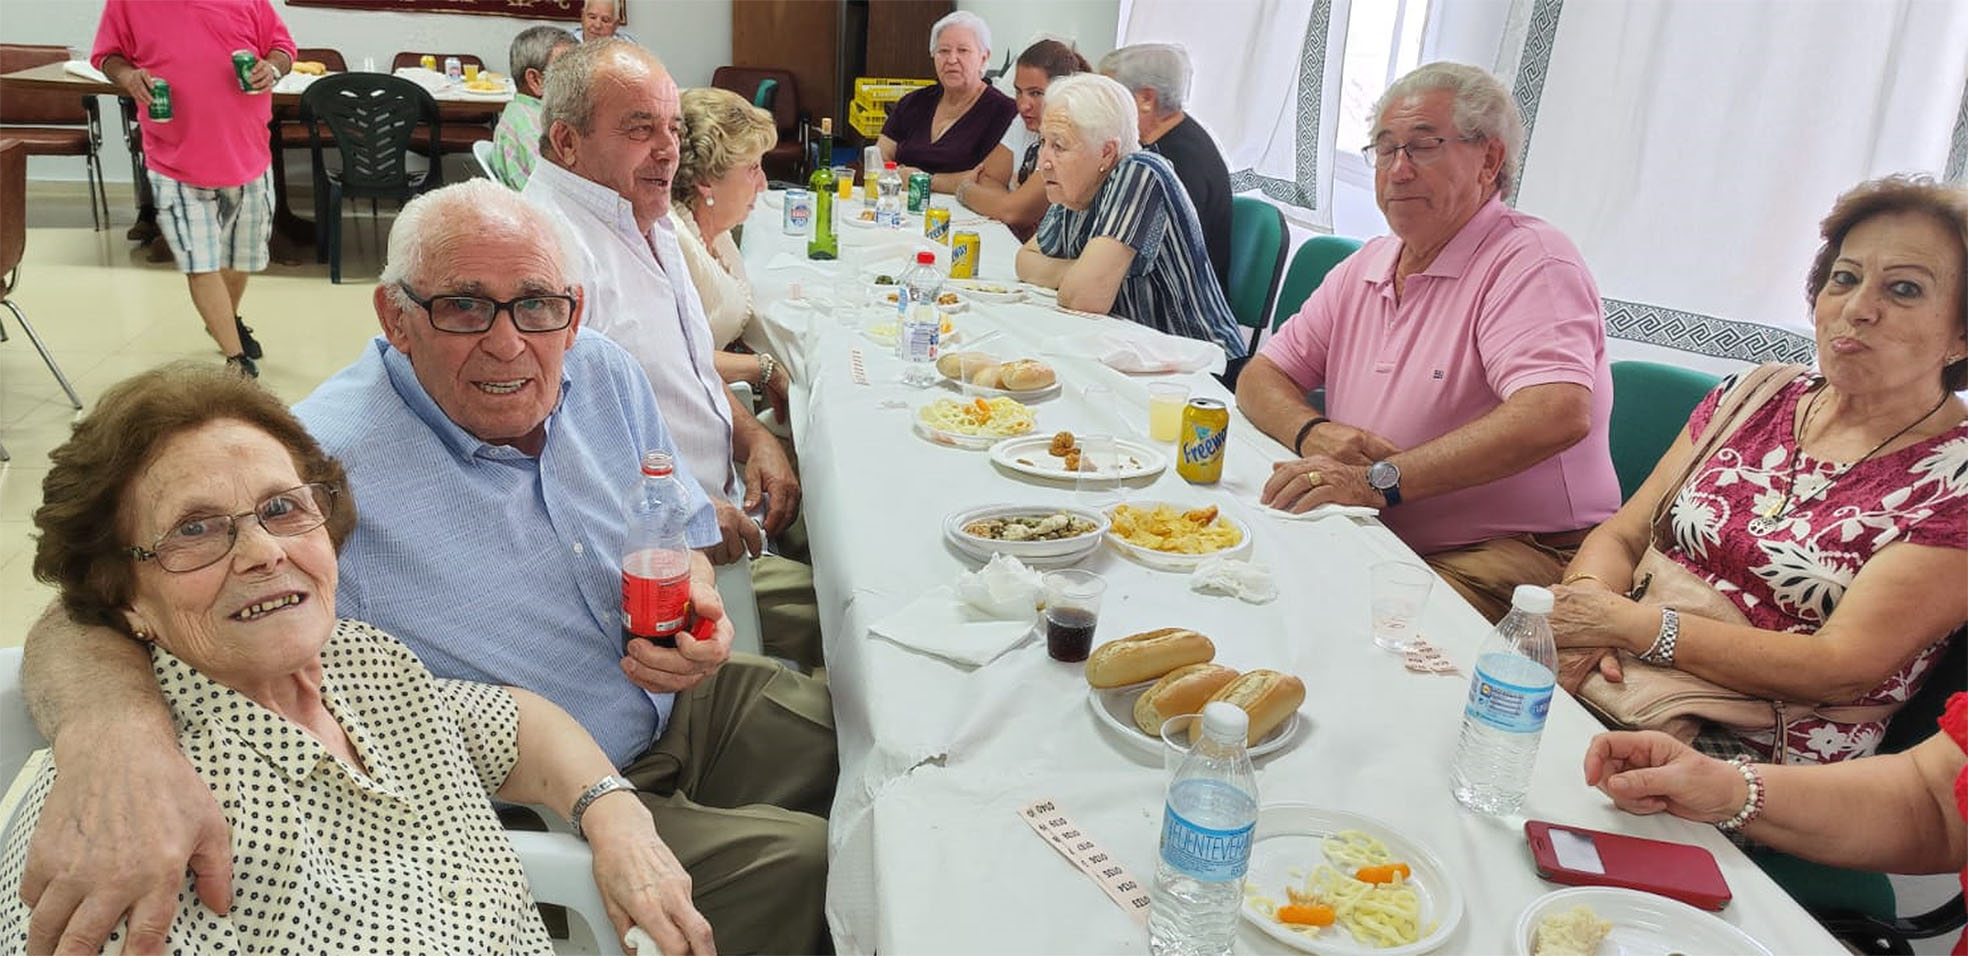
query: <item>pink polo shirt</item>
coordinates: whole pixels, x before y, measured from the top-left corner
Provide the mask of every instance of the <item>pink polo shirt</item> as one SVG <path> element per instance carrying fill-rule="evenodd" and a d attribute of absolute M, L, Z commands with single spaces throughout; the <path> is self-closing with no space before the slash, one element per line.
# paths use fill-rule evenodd
<path fill-rule="evenodd" d="M 170 84 L 173 118 L 169 123 L 153 123 L 144 109 L 139 111 L 146 164 L 155 172 L 187 185 L 205 188 L 235 187 L 259 177 L 270 166 L 271 93 L 249 94 L 240 90 L 231 60 L 232 50 L 246 49 L 263 58 L 276 49 L 293 57 L 296 45 L 268 0 L 107 0 L 89 61 L 99 68 L 106 57 L 114 53 Z"/>
<path fill-rule="evenodd" d="M 1418 553 L 1427 554 L 1517 533 L 1570 531 L 1594 525 L 1614 513 L 1621 500 L 1608 445 L 1608 424 L 1613 397 L 1599 294 L 1579 252 L 1559 230 L 1492 197 L 1423 271 L 1407 278 L 1402 301 L 1395 301 L 1394 274 L 1402 243 L 1397 237 L 1379 237 L 1334 268 L 1304 306 L 1260 350 L 1304 389 L 1326 386 L 1327 413 L 1333 420 L 1376 432 L 1403 449 L 1417 446 L 1484 416 L 1521 388 L 1550 383 L 1576 383 L 1592 390 L 1591 432 L 1572 447 L 1506 479 L 1408 503 L 1383 511 L 1384 522 Z"/>

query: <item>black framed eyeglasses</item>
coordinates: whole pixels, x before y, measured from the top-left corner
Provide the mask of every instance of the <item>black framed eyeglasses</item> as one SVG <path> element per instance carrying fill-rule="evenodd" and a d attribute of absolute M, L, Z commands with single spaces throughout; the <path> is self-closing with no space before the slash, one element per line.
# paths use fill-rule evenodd
<path fill-rule="evenodd" d="M 1418 166 L 1428 165 L 1442 157 L 1445 144 L 1452 142 L 1478 142 L 1485 138 L 1481 134 L 1457 137 L 1427 136 L 1414 138 L 1405 143 L 1379 142 L 1363 147 L 1360 153 L 1370 169 L 1384 163 L 1392 165 L 1394 154 L 1405 151 L 1410 162 Z"/>
<path fill-rule="evenodd" d="M 571 324 L 577 301 L 572 294 L 535 294 L 504 301 L 485 297 L 462 294 L 444 293 L 428 297 L 420 296 L 405 283 L 397 282 L 398 286 L 410 300 L 425 310 L 433 327 L 438 331 L 460 334 L 479 334 L 490 330 L 503 310 L 510 315 L 516 328 L 522 333 L 545 333 L 563 330 Z"/>
<path fill-rule="evenodd" d="M 158 538 L 149 549 L 132 547 L 125 550 L 136 561 L 155 561 L 166 572 L 183 573 L 203 569 L 225 558 L 236 544 L 241 519 L 255 518 L 269 534 L 284 537 L 300 536 L 323 526 L 332 514 L 337 497 L 335 489 L 321 483 L 310 483 L 274 493 L 263 500 L 251 511 L 237 514 L 217 514 L 184 518 Z"/>

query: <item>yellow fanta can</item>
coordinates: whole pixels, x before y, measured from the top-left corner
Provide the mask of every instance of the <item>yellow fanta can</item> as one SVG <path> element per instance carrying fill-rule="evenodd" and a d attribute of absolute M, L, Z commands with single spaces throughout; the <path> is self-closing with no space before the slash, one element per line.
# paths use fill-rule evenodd
<path fill-rule="evenodd" d="M 1210 484 L 1220 480 L 1229 419 L 1227 407 L 1222 401 L 1206 398 L 1193 398 L 1183 410 L 1180 432 L 1178 475 L 1191 483 Z"/>

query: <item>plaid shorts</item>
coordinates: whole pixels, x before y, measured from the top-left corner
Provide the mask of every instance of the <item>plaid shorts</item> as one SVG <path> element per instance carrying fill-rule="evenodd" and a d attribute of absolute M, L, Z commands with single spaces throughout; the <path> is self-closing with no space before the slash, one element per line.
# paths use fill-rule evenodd
<path fill-rule="evenodd" d="M 262 175 L 238 187 L 204 188 L 184 184 L 153 171 L 147 171 L 159 212 L 158 224 L 183 274 L 209 273 L 223 269 L 256 273 L 267 268 L 274 206 L 270 166 Z"/>

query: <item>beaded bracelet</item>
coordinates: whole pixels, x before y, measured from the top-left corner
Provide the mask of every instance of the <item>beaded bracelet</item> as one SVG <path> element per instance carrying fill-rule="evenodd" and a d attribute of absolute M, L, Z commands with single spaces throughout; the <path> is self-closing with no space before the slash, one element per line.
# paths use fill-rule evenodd
<path fill-rule="evenodd" d="M 1729 819 L 1715 824 L 1718 830 L 1727 833 L 1737 832 L 1754 820 L 1763 812 L 1765 801 L 1765 789 L 1759 772 L 1748 756 L 1740 755 L 1730 761 L 1744 778 L 1748 789 L 1743 807 Z"/>
<path fill-rule="evenodd" d="M 1662 606 L 1661 611 L 1661 623 L 1659 632 L 1655 641 L 1647 650 L 1636 656 L 1642 661 L 1668 667 L 1673 667 L 1679 628 L 1678 612 L 1670 607 Z"/>

